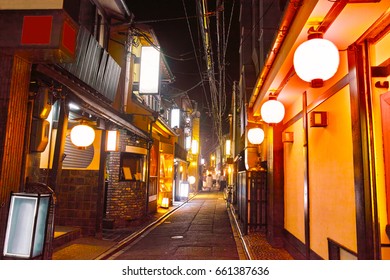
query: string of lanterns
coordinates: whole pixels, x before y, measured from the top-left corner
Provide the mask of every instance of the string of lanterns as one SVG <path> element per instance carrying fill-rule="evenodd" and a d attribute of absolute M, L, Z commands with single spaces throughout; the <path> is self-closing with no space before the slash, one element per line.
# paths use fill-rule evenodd
<path fill-rule="evenodd" d="M 299 45 L 294 54 L 293 63 L 295 71 L 299 78 L 310 83 L 311 87 L 315 88 L 322 87 L 324 82 L 334 76 L 338 69 L 340 61 L 338 50 L 336 46 L 330 41 L 323 38 L 323 34 L 311 28 L 309 32 L 308 40 Z M 269 100 L 263 104 L 260 110 L 262 120 L 266 123 L 272 125 L 276 124 L 282 121 L 285 114 L 285 110 L 284 106 L 280 101 L 276 100 L 276 96 L 270 95 Z M 259 127 L 248 129 L 248 134 L 247 134 L 249 142 L 256 145 L 261 144 L 264 140 L 264 131 Z"/>
<path fill-rule="evenodd" d="M 273 125 L 279 123 L 283 120 L 285 114 L 285 110 L 284 106 L 280 101 L 276 100 L 276 96 L 271 95 L 268 100 L 262 106 L 260 111 L 262 120 L 269 125 Z M 261 144 L 264 140 L 265 135 L 263 129 L 259 127 L 255 127 L 248 130 L 248 139 L 251 144 L 257 145 Z"/>

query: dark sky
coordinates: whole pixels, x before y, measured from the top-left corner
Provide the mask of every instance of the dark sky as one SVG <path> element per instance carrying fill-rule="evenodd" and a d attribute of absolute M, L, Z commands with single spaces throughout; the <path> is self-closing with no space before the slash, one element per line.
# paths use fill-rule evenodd
<path fill-rule="evenodd" d="M 127 4 L 130 10 L 135 16 L 135 22 L 148 24 L 153 28 L 169 66 L 175 77 L 175 82 L 169 86 L 185 91 L 191 89 L 188 93 L 190 98 L 198 102 L 201 115 L 201 134 L 209 131 L 213 131 L 212 122 L 209 115 L 210 96 L 209 95 L 209 85 L 207 81 L 201 84 L 201 78 L 206 79 L 206 71 L 203 45 L 199 29 L 199 21 L 196 15 L 196 9 L 195 7 L 197 0 L 127 0 Z M 231 7 L 234 2 L 233 22 L 230 29 L 227 47 L 226 66 L 226 88 L 228 104 L 226 108 L 230 109 L 231 93 L 233 81 L 238 81 L 239 66 L 239 56 L 238 52 L 239 38 L 238 16 L 239 10 L 239 1 L 231 0 L 225 1 L 225 19 L 226 33 L 228 28 L 231 14 Z M 215 16 L 210 16 L 210 30 L 211 36 L 215 36 L 216 32 Z M 215 12 L 215 1 L 208 0 L 208 7 L 209 12 Z M 213 141 L 213 137 L 208 137 L 206 141 Z M 216 54 L 214 54 L 214 59 L 216 62 Z M 217 41 L 213 38 L 213 43 Z"/>

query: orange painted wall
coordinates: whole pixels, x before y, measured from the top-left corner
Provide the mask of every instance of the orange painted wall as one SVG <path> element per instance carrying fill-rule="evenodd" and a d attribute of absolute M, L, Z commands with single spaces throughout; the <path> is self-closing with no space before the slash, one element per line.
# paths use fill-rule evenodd
<path fill-rule="evenodd" d="M 305 239 L 304 214 L 304 203 L 303 201 L 304 197 L 303 193 L 304 179 L 304 169 L 303 144 L 303 137 L 302 120 L 299 120 L 284 131 L 294 133 L 294 143 L 284 143 L 284 197 L 285 201 L 284 205 L 285 225 L 285 229 L 297 238 L 304 243 Z"/>
<path fill-rule="evenodd" d="M 328 127 L 309 127 L 309 147 L 310 223 L 311 249 L 323 258 L 328 260 L 328 243 L 327 238 L 330 238 L 353 251 L 357 252 L 356 227 L 356 215 L 353 164 L 353 154 L 349 87 L 347 86 L 317 107 L 314 111 L 324 111 L 328 112 Z"/>

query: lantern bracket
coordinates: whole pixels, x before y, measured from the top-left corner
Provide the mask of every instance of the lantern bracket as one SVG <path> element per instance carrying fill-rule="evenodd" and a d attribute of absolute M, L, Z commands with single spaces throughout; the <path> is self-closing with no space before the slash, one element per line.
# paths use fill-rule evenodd
<path fill-rule="evenodd" d="M 84 116 L 81 117 L 72 119 L 72 121 L 78 122 L 78 124 L 82 124 L 91 126 L 95 126 L 96 124 L 97 123 Z"/>
<path fill-rule="evenodd" d="M 270 93 L 268 97 L 269 100 L 277 100 L 278 95 L 276 94 Z"/>
<path fill-rule="evenodd" d="M 322 39 L 323 37 L 323 32 L 319 31 L 320 27 L 315 28 L 314 26 L 313 26 L 308 29 L 308 40 L 318 38 Z"/>

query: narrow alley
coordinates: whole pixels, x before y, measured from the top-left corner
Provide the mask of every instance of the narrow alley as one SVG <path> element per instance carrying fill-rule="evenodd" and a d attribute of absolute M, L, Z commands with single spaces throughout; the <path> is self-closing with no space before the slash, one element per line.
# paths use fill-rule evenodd
<path fill-rule="evenodd" d="M 219 260 L 224 259 L 236 260 L 245 258 L 245 254 L 242 252 L 240 241 L 235 239 L 226 206 L 226 201 L 224 200 L 221 192 L 205 192 L 198 195 L 179 209 L 164 219 L 158 224 L 126 247 L 122 250 L 111 256 L 110 259 L 124 260 L 137 259 L 180 259 L 184 260 L 211 259 Z"/>
<path fill-rule="evenodd" d="M 53 255 L 53 260 L 151 260 L 155 259 L 176 260 L 205 260 L 209 259 L 220 260 L 293 260 L 292 256 L 283 248 L 274 248 L 267 241 L 263 232 L 253 232 L 243 236 L 237 227 L 237 221 L 231 210 L 226 207 L 226 201 L 223 197 L 222 192 L 199 192 L 186 202 L 171 207 L 165 211 L 160 211 L 148 219 L 141 225 L 128 228 L 124 231 L 112 232 L 106 232 L 102 239 L 91 237 L 84 237 L 78 238 L 57 248 Z"/>

